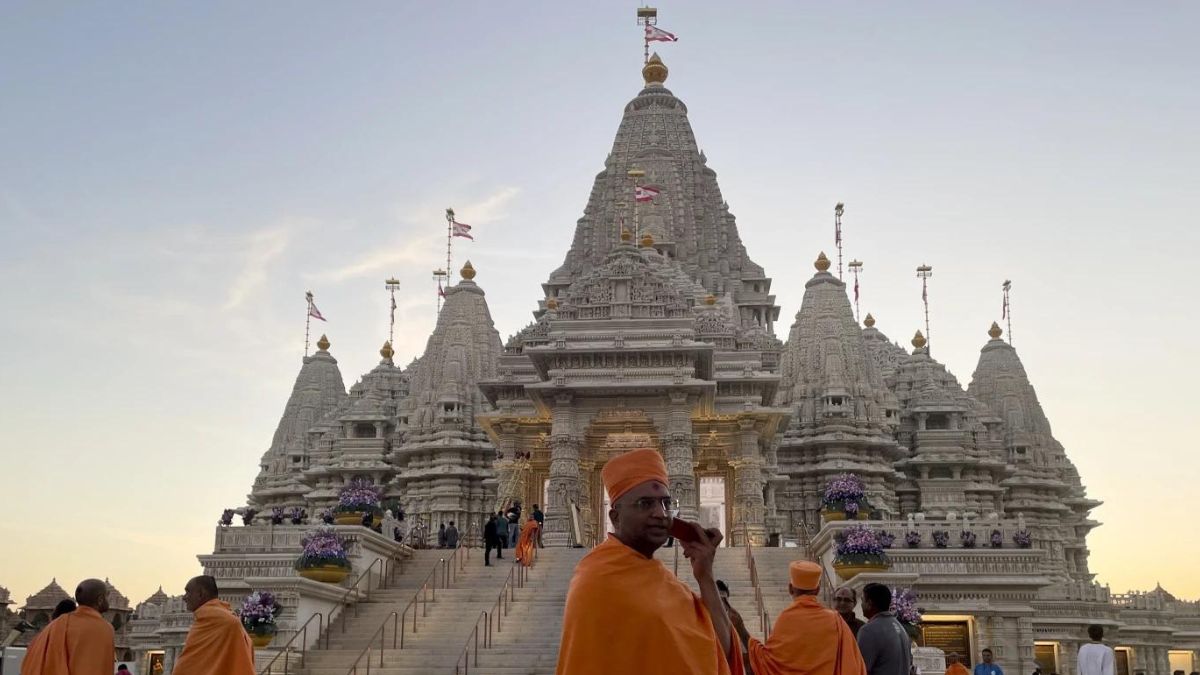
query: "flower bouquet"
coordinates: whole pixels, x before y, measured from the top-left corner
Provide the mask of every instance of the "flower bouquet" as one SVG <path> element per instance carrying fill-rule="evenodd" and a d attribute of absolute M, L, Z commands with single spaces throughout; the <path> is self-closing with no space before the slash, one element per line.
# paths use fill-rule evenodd
<path fill-rule="evenodd" d="M 302 553 L 294 565 L 301 577 L 328 583 L 339 583 L 347 577 L 351 570 L 351 565 L 343 542 L 332 528 L 322 527 L 311 531 L 301 539 Z"/>
<path fill-rule="evenodd" d="M 304 508 L 298 507 L 293 507 L 287 510 L 286 517 L 293 525 L 300 525 L 307 517 L 307 512 Z"/>
<path fill-rule="evenodd" d="M 963 548 L 975 548 L 977 539 L 976 533 L 968 530 L 963 530 L 960 534 L 960 540 Z"/>
<path fill-rule="evenodd" d="M 998 529 L 993 529 L 990 535 L 990 544 L 992 548 L 1002 548 L 1003 544 L 1003 537 L 1002 532 Z"/>
<path fill-rule="evenodd" d="M 1014 543 L 1020 548 L 1027 549 L 1032 547 L 1032 538 L 1030 532 L 1027 530 L 1023 529 L 1015 532 L 1012 538 Z"/>
<path fill-rule="evenodd" d="M 877 535 L 880 545 L 883 549 L 891 549 L 896 539 L 896 536 L 886 531 L 880 530 Z"/>
<path fill-rule="evenodd" d="M 285 513 L 283 507 L 273 507 L 271 511 L 270 522 L 273 525 L 282 525 L 285 517 Z"/>
<path fill-rule="evenodd" d="M 865 519 L 869 517 L 869 509 L 866 502 L 864 485 L 858 476 L 849 473 L 836 476 L 826 487 L 822 500 L 822 506 L 821 513 L 826 521 Z"/>
<path fill-rule="evenodd" d="M 922 535 L 918 532 L 910 529 L 905 536 L 905 543 L 908 548 L 919 548 L 922 540 Z"/>
<path fill-rule="evenodd" d="M 232 524 L 233 518 L 236 512 L 235 509 L 224 509 L 218 523 L 222 527 L 228 527 Z"/>
<path fill-rule="evenodd" d="M 258 512 L 257 510 L 253 508 L 248 507 L 243 510 L 241 517 L 243 522 L 243 525 L 248 526 L 252 524 L 254 519 Z"/>
<path fill-rule="evenodd" d="M 270 643 L 277 631 L 275 617 L 281 612 L 282 608 L 271 593 L 264 591 L 260 592 L 256 591 L 247 596 L 237 613 L 245 630 L 250 634 L 253 643 L 256 648 L 265 647 Z"/>
<path fill-rule="evenodd" d="M 932 533 L 932 538 L 936 548 L 947 548 L 949 540 L 949 532 L 942 530 L 937 530 Z"/>
<path fill-rule="evenodd" d="M 323 523 L 327 525 L 333 525 L 335 522 L 335 517 L 332 508 L 325 508 L 321 513 L 320 517 Z"/>
<path fill-rule="evenodd" d="M 844 580 L 848 580 L 863 572 L 887 570 L 891 563 L 880 542 L 877 532 L 863 525 L 856 525 L 840 531 L 835 537 L 836 545 L 836 554 L 833 564 L 836 573 Z"/>
<path fill-rule="evenodd" d="M 364 524 L 364 516 L 369 513 L 373 516 L 372 521 L 382 522 L 382 510 L 380 506 L 381 490 L 368 479 L 359 477 L 352 480 L 339 491 L 338 503 L 333 509 L 337 523 L 344 525 L 359 525 Z"/>
<path fill-rule="evenodd" d="M 918 639 L 922 617 L 921 611 L 917 605 L 917 595 L 910 589 L 892 589 L 893 593 L 892 608 L 896 618 L 915 643 Z"/>

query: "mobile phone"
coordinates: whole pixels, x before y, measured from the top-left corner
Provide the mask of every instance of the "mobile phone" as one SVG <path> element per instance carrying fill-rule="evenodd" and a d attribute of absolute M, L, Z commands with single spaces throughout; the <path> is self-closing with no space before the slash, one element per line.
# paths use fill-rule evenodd
<path fill-rule="evenodd" d="M 697 530 L 700 526 L 698 524 L 678 518 L 673 518 L 669 530 L 669 534 L 680 541 L 689 542 L 701 541 Z"/>

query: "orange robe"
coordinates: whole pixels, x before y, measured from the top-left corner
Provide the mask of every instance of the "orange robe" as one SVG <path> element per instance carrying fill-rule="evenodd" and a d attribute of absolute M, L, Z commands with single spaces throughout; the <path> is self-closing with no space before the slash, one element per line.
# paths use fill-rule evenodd
<path fill-rule="evenodd" d="M 48 624 L 29 646 L 20 671 L 21 675 L 112 675 L 115 662 L 113 627 L 101 614 L 91 607 L 81 606 L 72 612 L 61 616 Z"/>
<path fill-rule="evenodd" d="M 726 659 L 708 611 L 702 600 L 658 560 L 648 558 L 611 536 L 581 560 L 575 570 L 568 592 L 556 673 L 560 675 L 637 675 L 642 673 L 704 675 L 743 675 L 743 659 L 738 638 L 731 630 L 732 664 Z"/>
<path fill-rule="evenodd" d="M 537 531 L 539 526 L 535 519 L 529 518 L 521 532 L 515 551 L 515 555 L 522 565 L 527 567 L 533 564 L 534 553 L 534 548 L 536 544 Z"/>
<path fill-rule="evenodd" d="M 866 667 L 852 632 L 840 615 L 822 606 L 814 595 L 804 595 L 794 600 L 792 604 L 780 614 L 765 644 L 752 637 L 749 642 L 749 654 L 751 666 L 756 675 L 867 675 Z"/>
<path fill-rule="evenodd" d="M 970 675 L 970 672 L 964 664 L 960 663 L 955 663 L 948 666 L 945 672 L 945 675 Z"/>
<path fill-rule="evenodd" d="M 181 654 L 172 670 L 172 675 L 256 675 L 254 662 L 252 642 L 238 617 L 232 613 L 227 603 L 215 599 L 207 602 L 194 612 L 194 621 L 189 631 Z"/>

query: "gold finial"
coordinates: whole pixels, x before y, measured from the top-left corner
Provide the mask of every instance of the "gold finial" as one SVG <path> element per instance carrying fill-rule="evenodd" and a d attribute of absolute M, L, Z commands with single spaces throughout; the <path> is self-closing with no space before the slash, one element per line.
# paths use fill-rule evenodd
<path fill-rule="evenodd" d="M 640 243 L 643 248 L 649 248 L 653 247 L 654 243 L 654 238 L 649 232 L 645 232 L 641 238 Z"/>
<path fill-rule="evenodd" d="M 623 226 L 621 230 L 620 237 L 621 241 L 625 243 L 629 243 L 633 240 L 633 235 L 631 231 L 624 227 Z"/>
<path fill-rule="evenodd" d="M 642 70 L 643 77 L 646 85 L 662 85 L 667 78 L 669 71 L 657 53 L 654 53 L 647 62 Z"/>
<path fill-rule="evenodd" d="M 717 299 L 714 294 L 708 294 L 704 299 L 704 304 L 711 306 L 716 304 Z"/>
<path fill-rule="evenodd" d="M 461 278 L 468 281 L 473 280 L 476 275 L 476 271 L 469 260 L 464 265 L 460 271 Z"/>
<path fill-rule="evenodd" d="M 911 342 L 912 346 L 917 349 L 920 349 L 926 346 L 927 342 L 926 338 L 924 336 L 920 330 L 917 330 Z"/>
<path fill-rule="evenodd" d="M 317 343 L 318 348 L 323 351 L 327 351 L 331 345 L 331 344 L 327 337 L 323 334 L 320 338 Z"/>
<path fill-rule="evenodd" d="M 558 308 L 559 304 L 556 297 L 552 297 L 548 298 L 546 302 L 546 307 L 551 310 L 555 310 Z"/>
<path fill-rule="evenodd" d="M 831 264 L 825 253 L 822 251 L 819 255 L 814 264 L 815 268 L 820 272 L 826 272 L 830 268 Z"/>
<path fill-rule="evenodd" d="M 1003 333 L 1002 329 L 1001 329 L 996 322 L 993 322 L 987 334 L 993 339 L 999 339 Z"/>
<path fill-rule="evenodd" d="M 390 342 L 391 341 L 385 341 L 385 342 L 380 350 L 380 355 L 386 360 L 391 360 L 394 354 L 394 351 Z"/>
<path fill-rule="evenodd" d="M 640 169 L 635 166 L 627 171 L 627 176 L 632 179 L 636 180 L 645 177 L 645 171 Z"/>
<path fill-rule="evenodd" d="M 864 319 L 864 325 L 869 328 L 874 326 L 876 321 L 872 315 L 869 312 Z"/>

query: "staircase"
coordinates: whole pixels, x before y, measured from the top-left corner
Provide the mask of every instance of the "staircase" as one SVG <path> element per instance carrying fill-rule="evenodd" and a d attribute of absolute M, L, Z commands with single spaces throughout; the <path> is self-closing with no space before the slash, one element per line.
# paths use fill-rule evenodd
<path fill-rule="evenodd" d="M 370 644 L 370 673 L 381 675 L 448 675 L 454 672 L 481 675 L 549 675 L 554 674 L 569 581 L 587 549 L 540 548 L 536 564 L 528 570 L 524 587 L 513 588 L 507 613 L 495 604 L 513 567 L 512 549 L 504 550 L 505 558 L 484 568 L 481 550 L 474 549 L 449 588 L 437 588 L 424 613 L 418 603 L 417 633 L 412 631 L 413 609 L 405 616 L 403 647 L 392 647 L 393 622 L 384 630 L 381 666 L 377 629 L 394 613 L 403 612 L 439 560 L 451 554 L 444 550 L 418 550 L 388 589 L 373 591 L 370 600 L 359 604 L 358 615 L 348 614 L 344 632 L 338 620 L 330 630 L 328 648 L 310 650 L 298 675 L 346 675 L 357 658 Z M 721 548 L 716 557 L 714 573 L 730 587 L 730 604 L 742 615 L 752 636 L 763 636 L 744 548 Z M 788 563 L 803 557 L 803 549 L 757 549 L 753 550 L 765 605 L 772 620 L 792 602 L 787 593 Z M 663 548 L 655 556 L 673 571 L 678 550 L 678 576 L 696 592 L 690 564 L 679 549 Z M 480 615 L 487 611 L 492 622 L 491 645 L 485 647 L 487 626 Z M 358 663 L 358 674 L 367 673 L 367 657 Z M 478 653 L 472 633 L 478 624 Z M 464 660 L 464 646 L 471 649 Z"/>

